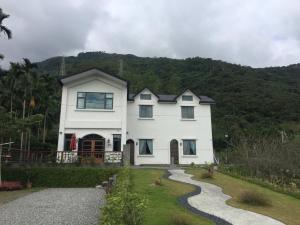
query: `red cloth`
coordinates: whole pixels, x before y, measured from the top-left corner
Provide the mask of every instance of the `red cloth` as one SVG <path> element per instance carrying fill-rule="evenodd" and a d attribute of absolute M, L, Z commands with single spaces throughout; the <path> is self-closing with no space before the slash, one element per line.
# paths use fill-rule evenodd
<path fill-rule="evenodd" d="M 71 140 L 70 143 L 70 149 L 72 150 L 76 150 L 76 143 L 77 143 L 75 134 L 72 134 Z"/>

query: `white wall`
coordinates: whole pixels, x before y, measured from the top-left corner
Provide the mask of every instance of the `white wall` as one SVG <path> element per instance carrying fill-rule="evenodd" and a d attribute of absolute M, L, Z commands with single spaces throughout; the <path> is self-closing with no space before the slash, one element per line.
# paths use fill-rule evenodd
<path fill-rule="evenodd" d="M 113 134 L 122 134 L 122 147 L 128 139 L 133 139 L 135 143 L 135 162 L 137 165 L 142 164 L 170 164 L 170 141 L 176 139 L 179 144 L 179 164 L 189 164 L 193 162 L 196 164 L 200 164 L 213 162 L 213 152 L 211 126 L 211 118 L 210 105 L 205 105 L 199 104 L 199 99 L 190 92 L 185 93 L 193 96 L 193 102 L 182 102 L 179 96 L 177 103 L 158 103 L 156 96 L 152 94 L 152 100 L 140 100 L 139 93 L 134 102 L 127 102 L 127 86 L 125 82 L 106 75 L 96 70 L 92 70 L 85 74 L 83 73 L 66 79 L 62 91 L 61 115 L 59 131 L 58 151 L 63 151 L 64 147 L 64 133 L 75 133 L 77 138 L 94 133 L 103 136 L 106 140 L 106 147 L 106 151 L 112 150 Z M 76 109 L 77 97 L 77 92 L 113 92 L 113 110 L 88 110 Z M 139 145 L 136 145 L 139 139 L 153 139 L 153 155 L 149 156 L 139 156 Z M 196 139 L 196 156 L 191 156 L 183 155 L 182 139 Z M 153 105 L 153 119 L 139 119 L 139 104 L 149 104 Z M 195 120 L 181 120 L 181 106 L 188 105 L 195 107 Z M 147 88 L 141 93 L 151 93 Z M 110 147 L 107 142 L 110 138 Z"/>
<path fill-rule="evenodd" d="M 193 162 L 196 164 L 201 164 L 213 162 L 213 151 L 211 125 L 211 116 L 210 105 L 200 105 L 198 97 L 194 96 L 190 91 L 184 94 L 193 95 L 193 102 L 184 101 L 183 103 L 180 96 L 176 104 L 168 103 L 158 103 L 156 97 L 152 94 L 152 100 L 140 100 L 139 95 L 136 97 L 134 102 L 128 102 L 128 106 L 127 121 L 128 125 L 127 130 L 127 139 L 132 139 L 135 143 L 135 164 L 170 164 L 170 141 L 175 138 L 179 144 L 179 164 L 189 164 Z M 153 155 L 139 155 L 139 147 L 137 144 L 139 139 L 153 139 Z M 196 139 L 196 156 L 189 156 L 183 155 L 182 139 Z M 153 106 L 153 119 L 139 119 L 139 105 L 149 104 Z M 182 105 L 194 106 L 195 120 L 185 120 L 181 119 L 181 107 Z M 146 89 L 141 93 L 152 93 Z"/>
<path fill-rule="evenodd" d="M 113 134 L 122 134 L 122 147 L 126 142 L 126 129 L 127 97 L 127 86 L 122 82 L 116 82 L 116 80 L 111 80 L 96 72 L 96 73 L 77 80 L 73 80 L 72 82 L 64 84 L 62 93 L 61 114 L 59 133 L 58 150 L 62 151 L 64 147 L 64 133 L 75 133 L 77 138 L 80 138 L 88 134 L 94 133 L 103 136 L 106 140 L 110 139 L 111 144 L 113 139 Z M 81 109 L 76 109 L 77 99 L 77 92 L 108 92 L 113 93 L 113 110 Z M 112 150 L 112 143 L 109 147 L 106 142 L 106 150 Z"/>

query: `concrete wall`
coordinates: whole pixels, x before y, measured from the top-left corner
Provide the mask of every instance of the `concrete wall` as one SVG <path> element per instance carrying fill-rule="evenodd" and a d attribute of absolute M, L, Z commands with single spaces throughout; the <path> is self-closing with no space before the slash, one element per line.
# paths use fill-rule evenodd
<path fill-rule="evenodd" d="M 135 164 L 170 164 L 170 141 L 175 138 L 179 144 L 179 164 L 189 164 L 193 162 L 196 164 L 201 164 L 213 162 L 213 154 L 210 105 L 200 105 L 198 97 L 188 91 L 186 94 L 193 95 L 193 102 L 182 101 L 180 96 L 176 104 L 168 103 L 158 103 L 156 98 L 153 94 L 151 100 L 140 100 L 139 95 L 136 97 L 134 102 L 129 102 L 128 105 L 127 121 L 128 125 L 127 130 L 127 139 L 132 139 L 135 143 Z M 139 155 L 138 139 L 153 139 L 153 155 Z M 185 139 L 196 139 L 196 155 L 183 155 L 183 147 L 182 140 Z M 144 105 L 146 104 L 153 105 L 153 119 L 143 119 L 139 118 L 139 105 Z M 194 111 L 195 119 L 191 120 L 185 120 L 181 118 L 181 106 L 195 106 Z M 141 93 L 152 93 L 146 89 Z"/>

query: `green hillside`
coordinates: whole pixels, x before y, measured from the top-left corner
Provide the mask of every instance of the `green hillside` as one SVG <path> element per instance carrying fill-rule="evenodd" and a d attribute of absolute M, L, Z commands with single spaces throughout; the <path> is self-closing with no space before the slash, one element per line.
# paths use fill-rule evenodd
<path fill-rule="evenodd" d="M 207 95 L 215 100 L 217 104 L 213 108 L 213 124 L 214 128 L 215 144 L 220 147 L 224 144 L 223 138 L 225 133 L 231 136 L 243 134 L 256 134 L 277 132 L 283 129 L 288 133 L 292 130 L 296 131 L 299 129 L 300 113 L 300 64 L 292 65 L 284 67 L 278 67 L 262 68 L 256 69 L 249 67 L 227 63 L 222 61 L 202 58 L 199 57 L 182 59 L 138 57 L 133 55 L 110 54 L 102 52 L 88 52 L 86 53 L 80 53 L 75 57 L 65 57 L 66 74 L 79 72 L 92 67 L 96 67 L 115 74 L 119 74 L 119 70 L 120 60 L 123 59 L 123 77 L 130 81 L 130 91 L 135 92 L 145 86 L 149 87 L 155 92 L 162 94 L 175 94 L 179 93 L 186 88 L 192 89 L 196 94 Z M 61 57 L 55 57 L 38 63 L 39 70 L 53 75 L 58 76 L 61 61 Z"/>

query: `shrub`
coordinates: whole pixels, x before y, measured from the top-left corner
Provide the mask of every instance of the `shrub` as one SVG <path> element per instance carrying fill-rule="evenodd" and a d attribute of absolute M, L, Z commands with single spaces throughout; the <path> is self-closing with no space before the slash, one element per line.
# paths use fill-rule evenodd
<path fill-rule="evenodd" d="M 239 197 L 239 201 L 242 203 L 255 206 L 267 206 L 271 205 L 271 201 L 265 196 L 262 194 L 258 192 L 252 191 L 244 191 Z"/>
<path fill-rule="evenodd" d="M 104 168 L 82 167 L 33 167 L 31 168 L 5 168 L 2 170 L 3 176 L 3 180 L 12 181 L 20 181 L 25 185 L 28 179 L 32 183 L 33 187 L 93 187 L 101 183 L 106 180 L 111 176 L 118 173 L 120 169 L 118 168 Z"/>
<path fill-rule="evenodd" d="M 213 178 L 213 173 L 207 171 L 207 172 L 202 173 L 201 176 L 202 179 L 209 179 Z"/>
<path fill-rule="evenodd" d="M 111 193 L 107 195 L 107 199 L 106 205 L 103 209 L 102 220 L 102 225 L 142 225 L 144 218 L 144 210 L 146 207 L 147 202 L 145 198 L 141 196 L 137 193 L 132 193 L 130 186 L 131 186 L 130 179 L 130 172 L 129 168 L 126 168 L 120 172 L 118 177 L 116 186 L 113 189 Z"/>
<path fill-rule="evenodd" d="M 191 223 L 189 223 L 187 218 L 182 215 L 174 214 L 176 215 L 171 214 L 173 215 L 170 215 L 171 221 L 173 225 L 188 225 Z"/>
<path fill-rule="evenodd" d="M 159 179 L 156 179 L 154 183 L 155 183 L 156 186 L 162 186 L 162 181 L 159 177 Z"/>

